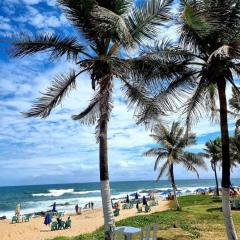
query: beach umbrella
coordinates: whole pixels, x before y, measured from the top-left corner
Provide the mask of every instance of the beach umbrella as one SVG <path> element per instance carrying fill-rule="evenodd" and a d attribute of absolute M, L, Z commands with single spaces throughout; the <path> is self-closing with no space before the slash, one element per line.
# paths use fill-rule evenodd
<path fill-rule="evenodd" d="M 129 200 L 129 195 L 127 195 L 126 199 L 126 203 L 127 203 L 131 202 Z"/>
<path fill-rule="evenodd" d="M 147 200 L 145 196 L 143 196 L 143 205 L 147 205 Z"/>
<path fill-rule="evenodd" d="M 205 192 L 205 189 L 201 188 L 198 188 L 194 191 L 199 192 Z"/>
<path fill-rule="evenodd" d="M 48 214 L 45 216 L 44 224 L 47 225 L 48 225 L 52 222 L 52 218 L 50 213 L 46 213 Z"/>
<path fill-rule="evenodd" d="M 57 212 L 56 207 L 56 202 L 54 202 L 52 210 L 52 212 Z"/>
<path fill-rule="evenodd" d="M 20 204 L 19 202 L 16 206 L 15 215 L 18 216 L 20 215 Z"/>
<path fill-rule="evenodd" d="M 172 189 L 169 189 L 165 190 L 165 191 L 161 193 L 161 195 L 165 195 L 171 193 L 172 191 Z"/>

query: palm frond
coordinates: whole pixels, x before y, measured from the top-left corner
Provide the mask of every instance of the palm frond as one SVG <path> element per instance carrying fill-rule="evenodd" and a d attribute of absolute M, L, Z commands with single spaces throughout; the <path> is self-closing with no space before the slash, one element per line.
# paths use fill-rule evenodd
<path fill-rule="evenodd" d="M 99 98 L 93 98 L 87 108 L 79 114 L 77 115 L 73 115 L 72 118 L 74 120 L 79 120 L 81 124 L 91 125 L 95 124 L 95 123 L 100 116 L 99 105 Z"/>
<path fill-rule="evenodd" d="M 202 78 L 196 87 L 193 94 L 187 101 L 184 105 L 183 110 L 183 114 L 186 114 L 186 119 L 187 133 L 189 128 L 190 129 L 193 123 L 193 122 L 197 122 L 202 116 L 205 112 L 206 115 L 205 105 L 204 102 L 205 96 L 207 89 L 207 84 L 206 84 L 204 79 Z"/>
<path fill-rule="evenodd" d="M 156 181 L 159 181 L 162 176 L 169 168 L 169 163 L 167 160 L 161 167 L 159 173 L 158 177 L 157 177 Z"/>
<path fill-rule="evenodd" d="M 205 44 L 205 40 L 216 28 L 218 25 L 212 20 L 211 22 L 210 19 L 209 12 L 206 5 L 201 1 L 181 1 L 182 4 L 180 12 L 183 12 L 180 21 L 179 20 L 180 26 L 180 36 L 179 40 L 181 45 L 188 49 L 192 49 L 196 52 L 199 51 L 205 55 L 209 50 L 207 45 Z"/>
<path fill-rule="evenodd" d="M 94 27 L 93 26 L 93 31 L 94 31 L 101 37 L 106 36 L 110 36 L 113 41 L 117 41 L 126 46 L 131 46 L 133 42 L 133 40 L 129 30 L 123 18 L 115 13 L 105 8 L 98 5 L 95 5 L 92 10 L 90 14 L 92 23 Z"/>
<path fill-rule="evenodd" d="M 156 158 L 154 166 L 154 170 L 155 172 L 159 164 L 160 160 L 165 159 L 168 157 L 168 152 L 165 150 L 161 151 L 163 152 L 159 152 L 157 159 Z"/>
<path fill-rule="evenodd" d="M 14 57 L 22 57 L 36 53 L 46 51 L 51 53 L 49 58 L 54 59 L 60 57 L 66 54 L 67 58 L 75 60 L 79 57 L 79 54 L 84 53 L 84 46 L 80 45 L 77 39 L 73 37 L 63 37 L 59 35 L 51 34 L 40 34 L 35 36 L 23 35 L 16 39 L 12 43 L 12 48 L 10 48 L 10 55 Z"/>
<path fill-rule="evenodd" d="M 143 156 L 151 157 L 156 156 L 158 156 L 159 152 L 160 154 L 161 149 L 159 148 L 152 148 L 147 151 L 143 153 Z"/>
<path fill-rule="evenodd" d="M 159 30 L 159 27 L 164 25 L 163 24 L 171 19 L 170 10 L 171 3 L 174 1 L 170 0 L 147 0 L 149 1 L 144 1 L 140 6 L 136 6 L 132 8 L 130 12 L 126 18 L 127 25 L 134 40 L 139 44 L 140 44 L 146 39 L 151 39 L 155 38 Z"/>
<path fill-rule="evenodd" d="M 45 92 L 42 97 L 38 98 L 37 102 L 36 102 L 28 112 L 22 114 L 26 117 L 37 117 L 46 118 L 56 106 L 60 104 L 62 100 L 67 94 L 71 89 L 75 88 L 76 84 L 76 79 L 78 75 L 87 70 L 84 70 L 76 74 L 74 70 L 71 70 L 68 74 L 64 75 L 64 74 L 57 76 L 50 86 Z"/>
<path fill-rule="evenodd" d="M 88 39 L 93 40 L 95 39 L 96 35 L 92 30 L 93 27 L 91 21 L 90 13 L 95 5 L 96 5 L 96 1 L 94 0 L 77 0 L 79 1 L 73 0 L 57 0 L 57 1 L 62 9 L 67 19 L 71 21 L 76 28 L 85 35 Z"/>
<path fill-rule="evenodd" d="M 97 0 L 98 4 L 103 7 L 110 10 L 118 15 L 121 15 L 127 12 L 131 8 L 133 4 L 133 0 L 110 0 L 112 1 L 106 0 Z"/>
<path fill-rule="evenodd" d="M 154 121 L 160 117 L 161 116 L 165 115 L 162 108 L 164 104 L 160 105 L 156 102 L 153 100 L 155 100 L 147 90 L 142 86 L 133 83 L 133 84 L 124 79 L 122 79 L 123 83 L 123 88 L 122 88 L 125 92 L 126 98 L 127 96 L 129 106 L 134 106 L 135 108 L 135 115 L 137 116 L 138 122 L 139 123 L 145 122 L 143 123 L 148 124 L 150 124 L 148 123 Z"/>
<path fill-rule="evenodd" d="M 240 95 L 237 90 L 233 87 L 232 88 L 232 96 L 229 100 L 229 104 L 231 109 L 233 110 L 235 114 L 240 112 Z"/>
<path fill-rule="evenodd" d="M 196 173 L 199 178 L 199 175 L 197 170 L 196 167 L 200 167 L 206 170 L 207 168 L 207 166 L 204 160 L 203 159 L 203 155 L 201 154 L 196 154 L 188 152 L 184 152 L 184 154 L 180 157 L 181 161 L 182 164 L 190 171 L 192 171 Z"/>

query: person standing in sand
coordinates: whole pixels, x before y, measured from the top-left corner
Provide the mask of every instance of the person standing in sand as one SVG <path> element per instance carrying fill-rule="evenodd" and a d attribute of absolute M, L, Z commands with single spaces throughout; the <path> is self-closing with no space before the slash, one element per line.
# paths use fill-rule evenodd
<path fill-rule="evenodd" d="M 75 206 L 75 210 L 77 215 L 79 214 L 78 211 L 79 211 L 79 207 L 77 203 Z"/>
<path fill-rule="evenodd" d="M 20 203 L 19 203 L 16 205 L 15 214 L 19 220 L 20 214 Z"/>

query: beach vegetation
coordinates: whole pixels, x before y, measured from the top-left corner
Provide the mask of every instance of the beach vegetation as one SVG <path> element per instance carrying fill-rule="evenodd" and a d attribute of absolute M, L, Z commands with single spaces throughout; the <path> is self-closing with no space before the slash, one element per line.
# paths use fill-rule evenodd
<path fill-rule="evenodd" d="M 209 196 L 210 195 L 190 195 L 179 197 L 179 202 L 182 208 L 182 211 L 176 211 L 174 201 L 170 202 L 170 209 L 166 211 L 150 214 L 152 215 L 140 215 L 115 222 L 117 226 L 128 226 L 143 227 L 149 224 L 159 224 L 158 239 L 161 240 L 190 240 L 194 239 L 209 240 L 209 239 L 220 240 L 227 238 L 223 223 L 223 217 L 221 207 L 221 198 Z M 84 234 L 71 238 L 64 238 L 58 237 L 53 240 L 90 240 L 103 239 L 103 228 L 101 228 L 90 234 Z M 239 211 L 233 211 L 233 216 L 238 232 L 240 231 L 240 215 Z M 133 239 L 138 240 L 139 236 Z"/>

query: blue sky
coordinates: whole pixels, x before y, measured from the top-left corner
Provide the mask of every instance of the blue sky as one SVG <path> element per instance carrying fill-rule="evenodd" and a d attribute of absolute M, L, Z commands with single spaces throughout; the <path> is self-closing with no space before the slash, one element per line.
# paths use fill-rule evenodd
<path fill-rule="evenodd" d="M 84 126 L 71 120 L 71 115 L 78 113 L 86 106 L 93 93 L 91 89 L 89 76 L 85 73 L 78 79 L 77 90 L 73 91 L 53 113 L 48 119 L 24 119 L 20 112 L 28 110 L 33 102 L 48 85 L 57 73 L 62 73 L 74 64 L 68 63 L 63 59 L 49 62 L 46 53 L 20 59 L 10 59 L 5 52 L 7 45 L 3 44 L 0 50 L 0 74 L 1 78 L 0 93 L 0 110 L 1 114 L 0 121 L 0 167 L 1 171 L 0 178 L 0 185 L 11 185 L 74 182 L 99 181 L 98 162 L 98 148 L 94 134 L 94 127 Z M 120 90 L 119 82 L 115 80 L 114 107 L 109 129 L 109 159 L 110 177 L 112 181 L 125 180 L 136 180 L 155 179 L 157 174 L 153 169 L 154 159 L 145 158 L 140 155 L 150 147 L 153 142 L 149 136 L 150 132 L 145 130 L 144 126 L 136 126 L 133 117 L 133 111 L 127 108 Z M 75 32 L 53 0 L 5 0 L 0 2 L 0 32 L 1 38 L 20 32 L 56 32 L 67 35 Z M 219 125 L 211 124 L 207 119 L 203 119 L 192 129 L 198 134 L 198 143 L 190 149 L 200 152 L 207 139 L 214 138 L 219 135 Z M 194 174 L 188 173 L 180 167 L 176 167 L 175 172 L 177 178 L 195 178 Z M 176 26 L 162 32 L 162 36 L 176 38 Z M 213 173 L 209 170 L 200 172 L 200 178 L 213 178 Z M 229 130 L 234 130 L 234 121 L 230 120 Z M 235 169 L 233 176 L 238 178 L 239 172 Z M 168 120 L 176 120 L 176 115 Z M 227 95 L 230 96 L 230 88 Z"/>

